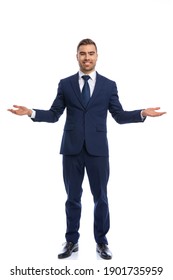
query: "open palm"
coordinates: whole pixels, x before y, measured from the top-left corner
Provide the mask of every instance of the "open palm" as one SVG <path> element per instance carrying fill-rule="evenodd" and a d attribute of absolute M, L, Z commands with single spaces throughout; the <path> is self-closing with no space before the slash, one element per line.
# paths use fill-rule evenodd
<path fill-rule="evenodd" d="M 24 106 L 13 105 L 13 107 L 16 109 L 9 109 L 7 110 L 14 114 L 19 115 L 23 116 L 21 115 L 27 115 L 31 116 L 32 112 L 33 111 Z"/>

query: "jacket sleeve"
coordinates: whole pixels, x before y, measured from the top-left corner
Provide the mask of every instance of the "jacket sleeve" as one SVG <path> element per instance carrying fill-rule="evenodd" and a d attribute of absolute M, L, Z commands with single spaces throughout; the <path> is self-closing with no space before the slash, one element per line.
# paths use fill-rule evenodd
<path fill-rule="evenodd" d="M 66 106 L 64 98 L 63 91 L 61 85 L 61 80 L 58 86 L 57 95 L 51 106 L 49 110 L 46 110 L 34 109 L 36 113 L 35 118 L 33 118 L 31 119 L 35 122 L 44 122 L 53 123 L 58 121 L 60 117 L 63 113 Z"/>
<path fill-rule="evenodd" d="M 119 100 L 119 98 L 116 84 L 117 83 L 113 82 L 112 89 L 112 93 L 110 98 L 109 107 L 109 111 L 117 123 L 122 124 L 131 123 L 142 122 L 146 119 L 141 117 L 141 113 L 142 109 L 135 110 L 129 111 L 124 110 Z"/>

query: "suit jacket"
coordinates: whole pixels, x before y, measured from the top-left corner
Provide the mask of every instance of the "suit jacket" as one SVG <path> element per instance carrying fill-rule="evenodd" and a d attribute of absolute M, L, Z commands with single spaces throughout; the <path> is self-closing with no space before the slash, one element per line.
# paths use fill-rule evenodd
<path fill-rule="evenodd" d="M 60 153 L 66 155 L 71 155 L 78 154 L 81 150 L 85 142 L 87 151 L 92 155 L 97 156 L 108 156 L 107 126 L 106 123 L 108 110 L 116 122 L 120 124 L 142 122 L 141 116 L 140 114 L 141 110 L 125 111 L 122 106 L 119 100 L 116 83 L 101 75 L 96 72 L 96 82 L 94 90 L 87 107 L 83 107 L 81 96 L 78 79 L 79 79 L 78 73 L 77 73 L 69 77 L 62 79 L 59 83 L 56 97 L 50 109 L 48 110 L 33 109 L 36 111 L 36 117 L 32 120 L 36 122 L 48 122 L 52 123 L 57 121 L 63 113 L 66 107 L 66 120 L 61 144 Z"/>

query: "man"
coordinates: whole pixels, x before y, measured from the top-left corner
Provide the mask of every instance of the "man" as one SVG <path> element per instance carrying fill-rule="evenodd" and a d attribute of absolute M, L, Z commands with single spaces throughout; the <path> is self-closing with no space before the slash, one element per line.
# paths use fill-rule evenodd
<path fill-rule="evenodd" d="M 107 112 L 109 111 L 117 123 L 121 124 L 130 123 L 143 122 L 147 116 L 156 117 L 165 114 L 165 112 L 159 112 L 160 107 L 129 111 L 125 111 L 120 103 L 117 91 L 116 83 L 100 75 L 95 69 L 98 56 L 96 43 L 89 39 L 84 39 L 77 45 L 77 60 L 79 64 L 79 72 L 67 78 L 60 80 L 58 87 L 57 95 L 50 109 L 49 110 L 29 109 L 23 106 L 14 105 L 14 109 L 7 109 L 11 112 L 18 115 L 29 115 L 34 122 L 56 122 L 63 113 L 66 107 L 67 112 L 67 116 L 64 128 L 60 152 L 63 156 L 63 174 L 65 187 L 67 195 L 66 210 L 67 227 L 65 236 L 66 243 L 58 257 L 62 259 L 71 256 L 72 253 L 78 251 L 79 230 L 81 211 L 82 181 L 83 183 L 85 168 L 87 173 L 94 202 L 94 235 L 96 243 L 96 250 L 102 259 L 112 259 L 112 254 L 108 246 L 108 242 L 106 235 L 110 227 L 109 216 L 109 210 L 107 194 L 107 186 L 109 175 L 109 157 L 106 127 Z"/>

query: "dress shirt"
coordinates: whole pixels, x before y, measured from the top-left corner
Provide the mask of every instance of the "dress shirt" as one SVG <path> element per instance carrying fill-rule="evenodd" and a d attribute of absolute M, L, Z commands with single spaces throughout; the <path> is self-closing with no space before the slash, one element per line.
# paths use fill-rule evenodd
<path fill-rule="evenodd" d="M 88 82 L 90 90 L 90 96 L 92 96 L 94 89 L 96 81 L 96 71 L 93 71 L 93 72 L 88 75 L 88 74 L 86 75 L 90 76 L 90 80 L 89 78 Z M 83 80 L 82 76 L 87 74 L 82 73 L 84 72 L 79 71 L 79 84 L 81 92 L 82 92 L 82 89 L 84 85 L 84 78 Z"/>

